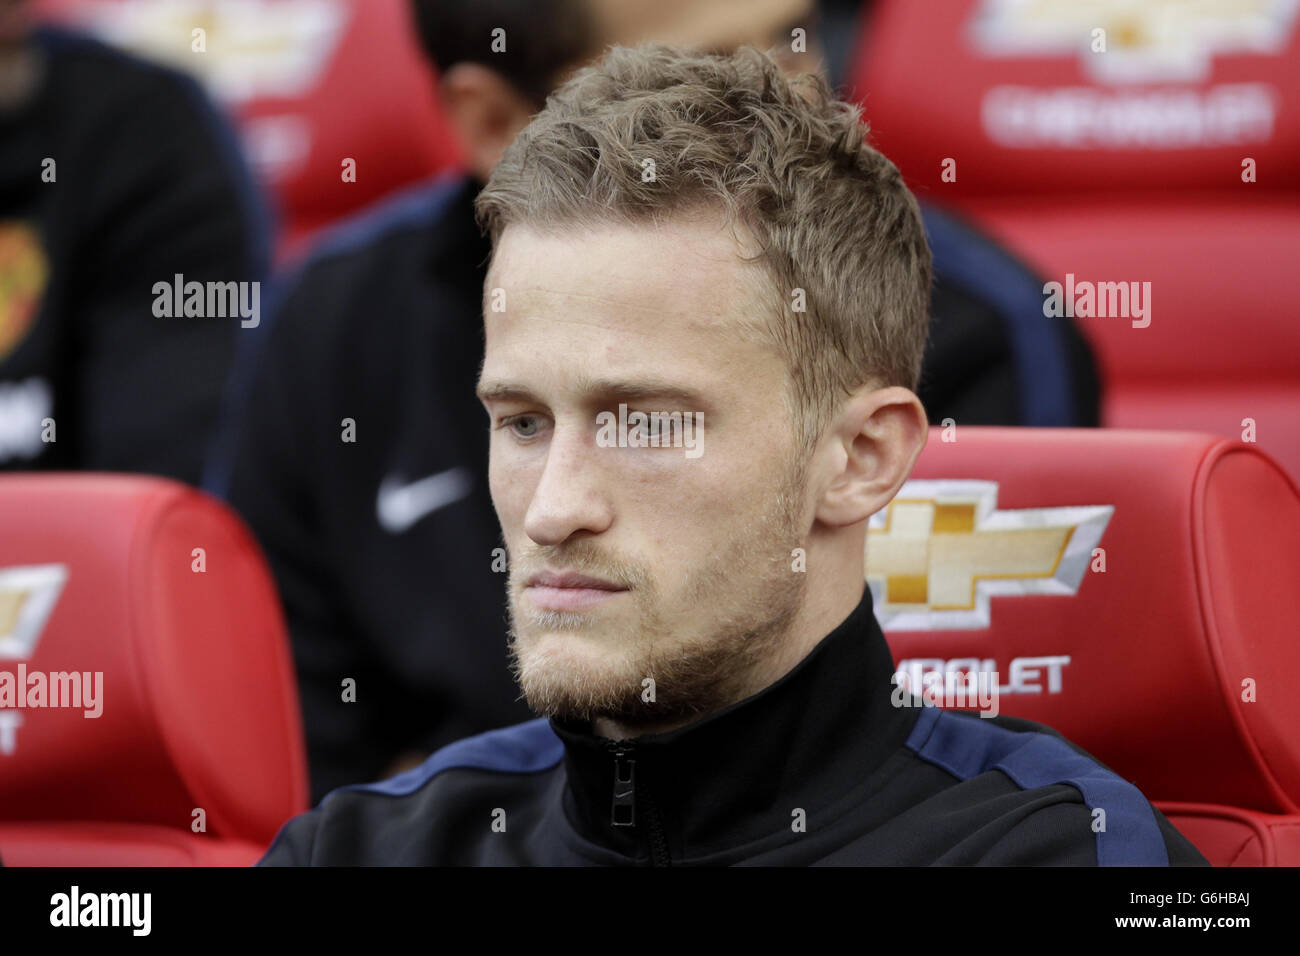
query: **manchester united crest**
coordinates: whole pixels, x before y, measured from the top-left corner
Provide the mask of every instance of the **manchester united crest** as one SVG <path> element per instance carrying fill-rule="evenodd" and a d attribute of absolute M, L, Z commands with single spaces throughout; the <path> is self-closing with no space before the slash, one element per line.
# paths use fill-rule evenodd
<path fill-rule="evenodd" d="M 0 363 L 13 352 L 25 337 L 33 324 L 40 307 L 49 276 L 48 262 L 37 232 L 25 222 L 0 221 Z"/>

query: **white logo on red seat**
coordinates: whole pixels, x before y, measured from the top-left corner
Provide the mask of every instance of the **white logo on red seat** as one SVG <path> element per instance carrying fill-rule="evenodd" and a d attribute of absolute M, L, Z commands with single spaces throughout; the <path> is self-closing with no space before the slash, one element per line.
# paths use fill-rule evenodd
<path fill-rule="evenodd" d="M 38 643 L 46 622 L 56 604 L 68 577 L 67 567 L 61 563 L 0 569 L 0 659 L 30 659 Z"/>
<path fill-rule="evenodd" d="M 976 49 L 989 57 L 1040 57 L 1054 55 L 1077 55 L 1085 71 L 1098 82 L 1114 84 L 1168 83 L 1198 83 L 1209 78 L 1215 56 L 1249 55 L 1276 56 L 1286 50 L 1300 5 L 1300 0 L 1262 0 L 1252 3 L 1229 0 L 1191 0 L 1155 2 L 1124 0 L 985 0 L 976 9 L 969 32 Z M 1105 52 L 1094 51 L 1094 30 L 1105 30 Z"/>

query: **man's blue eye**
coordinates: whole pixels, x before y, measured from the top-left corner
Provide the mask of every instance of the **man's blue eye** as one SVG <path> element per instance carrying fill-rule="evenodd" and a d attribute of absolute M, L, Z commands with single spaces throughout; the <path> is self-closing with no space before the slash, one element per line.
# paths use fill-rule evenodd
<path fill-rule="evenodd" d="M 527 438 L 535 436 L 538 426 L 537 418 L 533 416 L 519 416 L 510 420 L 507 424 L 519 437 Z"/>

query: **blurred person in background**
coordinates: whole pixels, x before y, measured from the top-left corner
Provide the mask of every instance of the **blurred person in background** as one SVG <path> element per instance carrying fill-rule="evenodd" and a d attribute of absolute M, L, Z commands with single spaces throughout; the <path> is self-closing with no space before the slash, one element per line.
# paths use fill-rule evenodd
<path fill-rule="evenodd" d="M 482 355 L 482 288 L 490 246 L 474 224 L 473 201 L 502 154 L 559 82 L 610 44 L 655 41 L 724 53 L 745 45 L 774 50 L 783 70 L 822 70 L 816 10 L 810 0 L 674 0 L 640 4 L 617 0 L 486 0 L 476 3 L 416 2 L 414 9 L 422 44 L 440 72 L 440 100 L 460 140 L 467 175 L 409 189 L 337 227 L 298 269 L 246 374 L 249 382 L 223 441 L 233 451 L 212 461 L 207 483 L 243 513 L 266 550 L 287 610 L 300 684 L 315 801 L 339 785 L 371 780 L 413 765 L 447 742 L 529 717 L 507 667 L 504 551 L 487 487 L 488 430 L 473 389 Z M 943 230 L 936 243 L 935 323 L 920 394 L 934 423 L 950 416 L 965 424 L 1016 424 L 1021 414 L 1014 367 L 997 302 L 945 273 L 943 258 L 974 251 L 1011 261 L 990 243 L 931 208 L 926 210 L 927 228 Z M 1096 391 L 1090 356 L 1075 332 L 1083 385 L 1075 399 L 1079 424 L 1096 424 Z M 1016 276 L 1037 296 L 1041 283 L 1023 269 Z M 791 32 L 803 29 L 807 48 L 797 53 Z M 504 31 L 505 51 L 493 51 L 495 30 Z"/>
<path fill-rule="evenodd" d="M 228 129 L 193 80 L 68 32 L 31 26 L 25 2 L 0 0 L 0 470 L 79 469 L 154 473 L 197 484 L 240 329 L 261 321 L 255 306 L 268 261 L 263 208 Z"/>

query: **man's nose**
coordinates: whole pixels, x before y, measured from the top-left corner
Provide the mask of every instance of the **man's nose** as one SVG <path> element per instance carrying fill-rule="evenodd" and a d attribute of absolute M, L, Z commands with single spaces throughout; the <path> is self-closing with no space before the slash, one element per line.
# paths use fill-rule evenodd
<path fill-rule="evenodd" d="M 612 450 L 596 447 L 594 426 L 586 428 L 573 424 L 561 427 L 557 424 L 551 439 L 541 477 L 535 489 L 526 514 L 524 531 L 537 545 L 559 545 L 580 531 L 599 535 L 612 525 L 613 516 L 607 470 L 601 456 L 610 454 Z"/>

